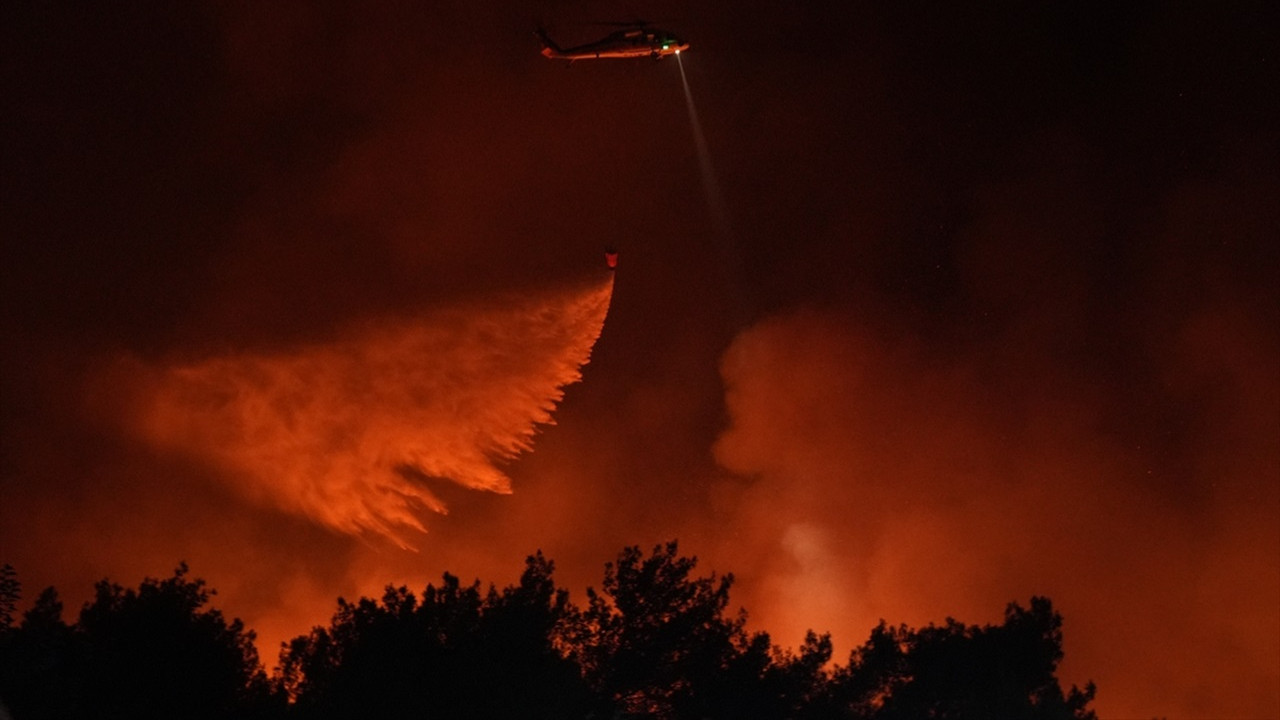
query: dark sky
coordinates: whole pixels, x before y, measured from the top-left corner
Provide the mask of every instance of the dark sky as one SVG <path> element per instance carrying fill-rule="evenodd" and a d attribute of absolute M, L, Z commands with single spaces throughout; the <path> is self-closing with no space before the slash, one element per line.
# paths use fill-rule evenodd
<path fill-rule="evenodd" d="M 997 621 L 1005 603 L 1047 593 L 1066 616 L 1066 681 L 1096 680 L 1104 717 L 1270 717 L 1280 712 L 1280 117 L 1276 93 L 1280 19 L 1268 3 L 620 3 L 132 4 L 121 7 L 25 1 L 0 9 L 0 324 L 0 553 L 30 590 L 56 583 L 74 607 L 103 575 L 127 584 L 187 561 L 220 592 L 222 606 L 261 631 L 268 663 L 275 643 L 326 619 L 336 596 L 375 592 L 387 581 L 421 586 L 444 570 L 509 583 L 535 548 L 557 560 L 561 582 L 580 592 L 622 546 L 676 539 L 707 568 L 736 573 L 735 601 L 782 644 L 798 644 L 806 627 L 832 631 L 843 654 L 877 622 Z M 681 58 L 701 126 L 692 127 L 677 61 L 549 62 L 530 31 L 541 21 L 566 45 L 607 33 L 591 21 L 657 20 L 692 44 Z M 605 245 L 622 253 L 616 279 L 602 269 Z"/>

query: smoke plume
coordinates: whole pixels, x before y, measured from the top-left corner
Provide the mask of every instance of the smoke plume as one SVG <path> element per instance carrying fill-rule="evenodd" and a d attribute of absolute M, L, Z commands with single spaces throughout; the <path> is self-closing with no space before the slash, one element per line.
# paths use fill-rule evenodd
<path fill-rule="evenodd" d="M 1200 437 L 1184 439 L 1177 465 L 1168 464 L 1169 450 L 1149 449 L 1097 431 L 1112 401 L 1088 380 L 1071 380 L 1026 356 L 1022 375 L 996 373 L 990 357 L 939 358 L 907 340 L 887 338 L 838 312 L 799 311 L 772 316 L 740 335 L 722 362 L 731 424 L 714 448 L 721 464 L 751 480 L 740 488 L 735 513 L 735 568 L 745 582 L 738 600 L 783 644 L 796 644 L 806 628 L 832 630 L 843 652 L 880 619 L 921 625 L 951 616 L 989 623 L 1007 601 L 1048 594 L 1068 618 L 1066 680 L 1099 682 L 1099 703 L 1121 717 L 1168 706 L 1241 717 L 1270 702 L 1280 630 L 1273 606 L 1280 589 L 1274 558 L 1277 536 L 1275 489 L 1258 480 L 1274 476 L 1279 459 L 1274 439 L 1276 381 L 1262 359 L 1274 351 L 1268 332 L 1237 307 L 1192 314 L 1160 346 L 1167 392 L 1183 401 Z"/>

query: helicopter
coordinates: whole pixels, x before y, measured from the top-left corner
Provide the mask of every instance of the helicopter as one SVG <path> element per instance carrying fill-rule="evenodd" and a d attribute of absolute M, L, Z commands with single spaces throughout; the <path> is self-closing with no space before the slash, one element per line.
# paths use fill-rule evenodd
<path fill-rule="evenodd" d="M 568 48 L 562 48 L 552 40 L 546 30 L 540 27 L 535 32 L 542 45 L 541 54 L 550 59 L 568 60 L 570 64 L 578 60 L 620 58 L 638 58 L 649 57 L 655 60 L 687 50 L 690 45 L 668 31 L 657 29 L 644 22 L 604 23 L 624 28 L 611 33 L 598 41 Z"/>

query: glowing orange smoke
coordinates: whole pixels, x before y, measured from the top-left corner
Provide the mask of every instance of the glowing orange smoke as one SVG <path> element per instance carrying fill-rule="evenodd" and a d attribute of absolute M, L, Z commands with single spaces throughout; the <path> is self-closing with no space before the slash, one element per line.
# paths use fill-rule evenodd
<path fill-rule="evenodd" d="M 549 424 L 564 387 L 579 380 L 609 308 L 613 276 L 600 283 L 545 294 L 436 310 L 422 316 L 372 322 L 349 330 L 330 342 L 268 354 L 234 354 L 161 370 L 142 392 L 139 431 L 149 441 L 210 460 L 222 468 L 240 491 L 256 501 L 308 517 L 345 533 L 375 531 L 403 543 L 403 530 L 423 531 L 422 510 L 447 511 L 427 483 L 445 478 L 467 488 L 511 493 L 510 481 L 497 464 L 531 448 L 538 425 Z"/>
<path fill-rule="evenodd" d="M 1019 356 L 1017 373 L 1000 373 L 987 356 L 928 354 L 924 344 L 871 331 L 850 315 L 832 311 L 792 311 L 765 318 L 738 336 L 723 358 L 728 426 L 715 444 L 716 459 L 745 479 L 724 495 L 733 515 L 713 530 L 726 544 L 719 566 L 732 568 L 740 581 L 734 596 L 779 643 L 797 645 L 807 628 L 833 631 L 839 655 L 860 641 L 879 619 L 918 625 L 955 617 L 971 622 L 995 622 L 1005 601 L 1047 594 L 1066 616 L 1066 660 L 1059 676 L 1070 683 L 1098 682 L 1098 711 L 1105 717 L 1265 717 L 1257 708 L 1276 707 L 1280 639 L 1277 486 L 1260 478 L 1275 478 L 1280 458 L 1275 431 L 1280 383 L 1274 369 L 1276 342 L 1269 328 L 1239 307 L 1223 304 L 1190 315 L 1178 332 L 1146 340 L 1159 349 L 1169 395 L 1193 400 L 1203 425 L 1183 442 L 1197 474 L 1175 482 L 1153 477 L 1152 455 L 1097 431 L 1098 419 L 1111 401 L 1104 390 L 1064 376 L 1054 361 L 1031 352 Z M 1197 495 L 1178 497 L 1194 481 Z"/>

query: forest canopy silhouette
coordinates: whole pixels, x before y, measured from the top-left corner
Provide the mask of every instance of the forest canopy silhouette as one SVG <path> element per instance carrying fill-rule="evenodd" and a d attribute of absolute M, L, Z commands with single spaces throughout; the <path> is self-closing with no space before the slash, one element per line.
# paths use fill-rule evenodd
<path fill-rule="evenodd" d="M 528 557 L 518 583 L 502 588 L 463 583 L 451 573 L 417 593 L 404 586 L 387 586 L 381 598 L 339 599 L 330 623 L 281 645 L 277 667 L 268 674 L 259 657 L 253 631 L 211 606 L 215 590 L 191 576 L 185 562 L 167 579 L 146 578 L 134 589 L 104 580 L 70 623 L 55 588 L 42 590 L 19 617 L 22 586 L 12 565 L 0 567 L 0 699 L 14 718 L 130 717 L 207 718 L 486 717 L 567 718 L 836 718 L 890 720 L 909 718 L 1093 719 L 1094 685 L 1064 690 L 1055 674 L 1062 657 L 1062 619 L 1048 598 L 1032 597 L 1027 607 L 1010 602 L 1000 625 L 970 626 L 955 620 L 920 628 L 880 623 L 843 663 L 833 662 L 830 636 L 811 631 L 798 650 L 775 645 L 767 633 L 746 631 L 746 610 L 730 610 L 731 574 L 698 575 L 696 558 L 682 556 L 675 540 L 645 552 L 633 545 L 606 564 L 600 589 L 589 588 L 582 607 L 554 582 L 554 563 L 540 552 Z"/>

